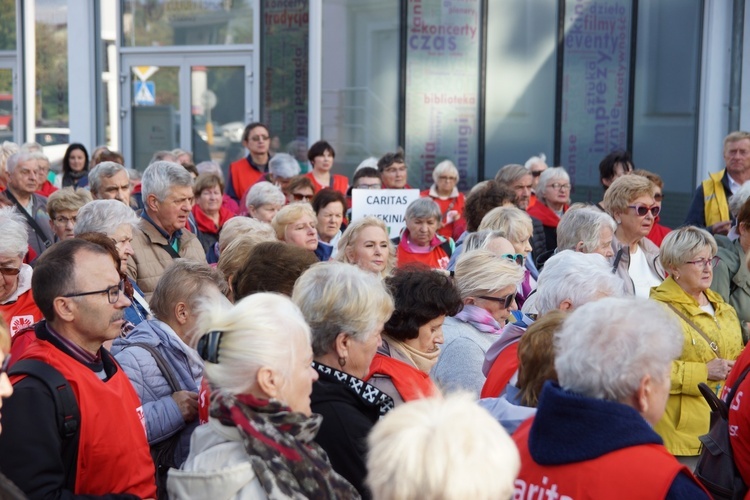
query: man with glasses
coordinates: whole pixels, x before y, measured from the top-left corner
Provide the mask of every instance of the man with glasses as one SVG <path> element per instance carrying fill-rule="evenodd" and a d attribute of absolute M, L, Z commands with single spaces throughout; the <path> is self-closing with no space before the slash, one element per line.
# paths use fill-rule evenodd
<path fill-rule="evenodd" d="M 45 317 L 33 329 L 35 337 L 22 353 L 13 348 L 14 369 L 31 360 L 56 371 L 69 383 L 59 388 L 60 398 L 52 394 L 48 385 L 36 376 L 13 376 L 14 394 L 3 406 L 3 432 L 0 436 L 0 470 L 31 498 L 70 498 L 74 495 L 132 495 L 139 498 L 155 498 L 156 493 L 153 462 L 151 458 L 144 428 L 141 402 L 126 375 L 103 346 L 104 342 L 119 336 L 124 317 L 124 309 L 131 304 L 123 292 L 123 284 L 112 256 L 106 249 L 84 240 L 74 239 L 57 243 L 38 260 L 32 280 L 34 298 Z M 62 410 L 55 402 L 71 392 L 80 416 L 69 419 L 67 427 L 57 413 Z"/>
<path fill-rule="evenodd" d="M 703 181 L 697 188 L 684 224 L 707 228 L 713 234 L 727 235 L 732 224 L 728 203 L 728 198 L 733 194 L 738 192 L 740 188 L 750 177 L 750 132 L 736 131 L 726 136 L 724 140 L 723 151 L 725 166 L 721 171 L 709 174 L 709 178 Z"/>
<path fill-rule="evenodd" d="M 26 226 L 23 217 L 12 207 L 2 207 L 0 211 L 0 259 L 0 316 L 7 322 L 12 337 L 22 330 L 31 326 L 42 318 L 41 312 L 34 301 L 31 290 L 32 268 L 23 262 L 28 250 Z"/>
<path fill-rule="evenodd" d="M 408 184 L 408 168 L 405 162 L 405 152 L 400 148 L 395 152 L 390 152 L 385 154 L 378 162 L 378 169 L 380 173 L 384 189 L 412 189 Z"/>
<path fill-rule="evenodd" d="M 8 188 L 5 193 L 8 198 L 25 218 L 28 236 L 28 242 L 37 257 L 53 243 L 54 235 L 49 224 L 49 217 L 47 213 L 47 198 L 35 193 L 38 187 L 37 176 L 38 165 L 31 153 L 22 153 L 12 154 L 7 160 L 6 169 L 9 177 Z"/>

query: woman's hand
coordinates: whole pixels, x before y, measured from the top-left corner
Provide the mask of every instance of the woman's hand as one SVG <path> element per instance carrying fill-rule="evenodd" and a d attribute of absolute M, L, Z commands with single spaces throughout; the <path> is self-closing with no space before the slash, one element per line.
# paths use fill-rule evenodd
<path fill-rule="evenodd" d="M 719 380 L 725 380 L 731 369 L 734 365 L 735 361 L 731 361 L 719 358 L 717 358 L 707 363 L 708 375 L 708 380 L 718 381 Z"/>

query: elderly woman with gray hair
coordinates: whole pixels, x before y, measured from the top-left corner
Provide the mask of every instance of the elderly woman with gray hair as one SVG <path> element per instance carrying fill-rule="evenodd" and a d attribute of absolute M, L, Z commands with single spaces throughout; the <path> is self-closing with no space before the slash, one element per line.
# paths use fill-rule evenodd
<path fill-rule="evenodd" d="M 572 313 L 554 337 L 556 370 L 559 385 L 548 381 L 543 387 L 534 419 L 525 421 L 513 435 L 521 457 L 521 471 L 515 482 L 514 498 L 548 497 L 553 494 L 559 498 L 710 498 L 690 472 L 665 450 L 652 426 L 657 425 L 664 413 L 665 404 L 670 395 L 670 368 L 674 359 L 680 355 L 683 341 L 677 321 L 664 309 L 644 299 L 607 298 L 583 306 Z"/>
<path fill-rule="evenodd" d="M 612 242 L 617 225 L 610 215 L 592 206 L 580 204 L 574 204 L 569 209 L 560 219 L 557 229 L 557 251 L 570 250 L 585 253 L 597 253 L 608 259 L 613 257 Z"/>
<path fill-rule="evenodd" d="M 248 215 L 252 218 L 267 223 L 271 223 L 275 215 L 285 204 L 286 200 L 284 194 L 278 186 L 266 181 L 261 181 L 251 187 L 246 196 L 246 206 Z"/>
<path fill-rule="evenodd" d="M 439 205 L 430 198 L 419 198 L 408 206 L 405 214 L 406 226 L 399 237 L 393 241 L 396 245 L 397 267 L 403 267 L 409 264 L 421 264 L 433 269 L 447 269 L 450 258 L 455 248 L 454 239 L 443 237 L 437 233 L 441 225 L 442 215 Z"/>
<path fill-rule="evenodd" d="M 120 261 L 120 274 L 127 279 L 125 294 L 131 302 L 130 306 L 125 309 L 125 318 L 127 322 L 123 327 L 124 331 L 128 331 L 149 317 L 150 313 L 150 308 L 142 292 L 135 281 L 126 274 L 129 259 L 135 254 L 132 246 L 134 226 L 138 223 L 138 219 L 132 209 L 116 199 L 94 200 L 85 205 L 79 210 L 74 231 L 76 236 L 86 233 L 102 233 L 112 240 L 117 250 Z"/>
<path fill-rule="evenodd" d="M 499 339 L 506 322 L 513 310 L 518 309 L 515 300 L 518 285 L 524 277 L 523 268 L 512 261 L 499 258 L 490 250 L 474 250 L 465 253 L 459 258 L 454 276 L 456 285 L 463 303 L 463 309 L 454 316 L 445 318 L 443 329 L 444 342 L 441 350 L 441 354 L 431 372 L 432 376 L 439 385 L 451 389 L 462 389 L 470 391 L 478 396 L 486 379 L 482 369 L 486 353 L 490 346 Z"/>
<path fill-rule="evenodd" d="M 668 450 L 689 465 L 694 465 L 702 447 L 698 437 L 708 432 L 710 411 L 697 386 L 701 382 L 706 383 L 720 395 L 727 376 L 743 348 L 741 331 L 736 311 L 722 299 L 720 295 L 708 289 L 712 282 L 714 268 L 718 260 L 716 256 L 717 247 L 713 237 L 706 230 L 688 226 L 673 231 L 665 237 L 661 247 L 660 260 L 669 273 L 669 277 L 651 291 L 651 298 L 666 305 L 681 322 L 683 337 L 683 353 L 672 364 L 670 393 L 665 416 L 654 428 L 662 437 Z"/>
<path fill-rule="evenodd" d="M 537 202 L 526 209 L 529 215 L 541 221 L 544 228 L 547 252 L 553 252 L 557 246 L 557 238 L 556 233 L 558 224 L 562 216 L 567 210 L 569 206 L 571 187 L 569 175 L 563 167 L 551 167 L 542 172 L 539 178 L 536 191 Z"/>
<path fill-rule="evenodd" d="M 269 172 L 267 176 L 268 181 L 272 183 L 284 191 L 292 179 L 300 174 L 300 165 L 294 157 L 286 153 L 278 153 L 273 156 L 269 162 L 268 167 Z"/>
<path fill-rule="evenodd" d="M 438 205 L 442 214 L 441 221 L 441 226 L 438 232 L 441 236 L 457 240 L 466 229 L 466 225 L 463 215 L 465 203 L 465 195 L 458 190 L 459 176 L 458 170 L 452 161 L 444 160 L 436 165 L 432 173 L 434 182 L 430 188 L 421 192 L 419 196 L 432 198 Z"/>
<path fill-rule="evenodd" d="M 300 309 L 312 332 L 313 366 L 318 371 L 319 379 L 313 386 L 311 401 L 312 412 L 323 416 L 323 422 L 315 439 L 326 452 L 335 471 L 342 475 L 365 497 L 370 497 L 364 485 L 365 474 L 366 438 L 375 423 L 393 407 L 393 400 L 386 394 L 364 381 L 381 340 L 384 323 L 389 319 L 394 309 L 393 300 L 379 277 L 351 265 L 333 262 L 315 264 L 301 276 L 295 285 L 292 300 Z"/>

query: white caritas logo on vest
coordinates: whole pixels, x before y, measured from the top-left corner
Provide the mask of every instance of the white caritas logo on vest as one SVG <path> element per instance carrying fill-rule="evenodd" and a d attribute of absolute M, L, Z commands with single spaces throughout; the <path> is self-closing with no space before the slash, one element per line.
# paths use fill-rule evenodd
<path fill-rule="evenodd" d="M 527 483 L 521 479 L 516 479 L 514 483 L 514 491 L 513 500 L 573 500 L 572 497 L 558 493 L 558 485 L 554 483 L 550 486 L 548 476 L 542 476 L 542 485 L 538 485 L 533 483 Z"/>

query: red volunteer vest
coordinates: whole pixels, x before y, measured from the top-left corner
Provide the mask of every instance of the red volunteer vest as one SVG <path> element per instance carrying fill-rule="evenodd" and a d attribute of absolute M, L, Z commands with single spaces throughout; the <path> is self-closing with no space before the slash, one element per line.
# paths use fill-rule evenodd
<path fill-rule="evenodd" d="M 146 435 L 141 403 L 127 376 L 121 368 L 105 383 L 95 373 L 46 341 L 35 339 L 26 349 L 21 357 L 44 361 L 58 370 L 69 382 L 75 394 L 81 416 L 76 476 L 75 494 L 100 495 L 111 493 L 136 495 L 141 498 L 156 498 L 155 471 Z"/>
<path fill-rule="evenodd" d="M 518 354 L 518 340 L 504 348 L 498 355 L 488 372 L 486 380 L 482 388 L 481 395 L 482 398 L 493 397 L 499 397 L 517 370 L 519 365 Z"/>
<path fill-rule="evenodd" d="M 330 174 L 332 181 L 332 185 L 328 186 L 325 186 L 319 183 L 315 178 L 312 172 L 309 172 L 303 175 L 311 180 L 314 187 L 314 193 L 317 194 L 321 190 L 326 188 L 330 188 L 339 192 L 346 196 L 349 185 L 349 179 L 345 176 L 337 174 Z"/>
<path fill-rule="evenodd" d="M 31 326 L 42 319 L 43 316 L 34 301 L 32 292 L 29 290 L 19 296 L 15 302 L 8 304 L 0 305 L 0 315 L 6 322 L 9 325 L 11 337 L 13 337 L 20 331 Z"/>
<path fill-rule="evenodd" d="M 375 374 L 383 374 L 389 376 L 391 380 L 402 399 L 406 402 L 431 396 L 435 393 L 435 386 L 427 374 L 403 362 L 385 355 L 378 353 L 375 356 L 370 366 L 370 371 L 364 381 L 368 381 Z"/>
<path fill-rule="evenodd" d="M 233 187 L 238 198 L 241 199 L 246 193 L 255 183 L 264 180 L 264 174 L 252 167 L 246 157 L 245 157 L 230 164 L 230 169 L 229 173 L 231 177 Z"/>
<path fill-rule="evenodd" d="M 661 499 L 665 498 L 670 487 L 678 473 L 685 472 L 689 477 L 693 477 L 689 469 L 678 462 L 662 445 L 652 444 L 636 445 L 611 452 L 595 459 L 563 465 L 545 466 L 536 464 L 530 455 L 528 447 L 528 440 L 533 417 L 521 424 L 512 437 L 518 448 L 521 460 L 521 471 L 515 482 L 514 499 L 523 499 L 552 498 L 573 500 L 592 499 L 625 500 L 646 498 Z"/>

